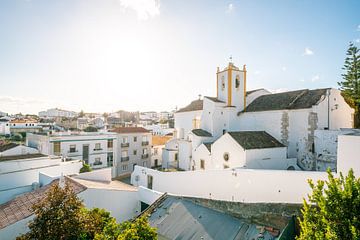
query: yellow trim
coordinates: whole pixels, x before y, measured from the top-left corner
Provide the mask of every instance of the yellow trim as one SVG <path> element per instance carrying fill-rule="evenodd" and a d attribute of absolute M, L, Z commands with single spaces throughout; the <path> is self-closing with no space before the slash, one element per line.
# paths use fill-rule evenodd
<path fill-rule="evenodd" d="M 228 106 L 231 106 L 232 102 L 231 104 L 232 98 L 232 68 L 231 63 L 229 63 L 228 72 Z"/>
<path fill-rule="evenodd" d="M 243 66 L 244 78 L 244 111 L 246 111 L 246 73 L 247 75 L 246 65 Z"/>

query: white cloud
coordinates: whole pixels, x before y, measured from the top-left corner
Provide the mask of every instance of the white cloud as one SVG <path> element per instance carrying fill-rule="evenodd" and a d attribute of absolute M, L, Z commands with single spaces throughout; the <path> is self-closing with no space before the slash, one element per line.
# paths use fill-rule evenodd
<path fill-rule="evenodd" d="M 360 43 L 360 38 L 356 39 L 355 40 L 356 43 Z"/>
<path fill-rule="evenodd" d="M 135 11 L 136 11 L 139 20 L 146 20 L 152 17 L 154 17 L 160 14 L 160 0 L 119 0 L 120 2 L 121 7 L 122 7 L 126 9 L 131 9 Z"/>
<path fill-rule="evenodd" d="M 303 56 L 309 56 L 314 54 L 314 53 L 310 48 L 306 47 L 304 50 Z"/>
<path fill-rule="evenodd" d="M 357 31 L 360 31 L 360 25 L 357 26 Z"/>
<path fill-rule="evenodd" d="M 318 81 L 320 78 L 320 76 L 318 75 L 314 75 L 311 79 L 312 82 Z"/>
<path fill-rule="evenodd" d="M 227 12 L 229 13 L 233 11 L 234 10 L 234 6 L 231 2 L 227 7 Z"/>
<path fill-rule="evenodd" d="M 283 70 L 285 72 L 287 69 L 284 65 L 282 68 L 282 72 Z"/>

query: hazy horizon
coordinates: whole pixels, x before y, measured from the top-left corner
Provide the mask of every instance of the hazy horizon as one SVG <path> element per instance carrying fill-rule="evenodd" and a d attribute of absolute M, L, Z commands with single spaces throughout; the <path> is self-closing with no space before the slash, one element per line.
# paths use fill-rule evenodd
<path fill-rule="evenodd" d="M 247 65 L 248 75 L 247 89 L 265 88 L 274 91 L 279 91 L 310 88 L 337 87 L 337 82 L 341 80 L 341 74 L 347 48 L 350 41 L 360 46 L 360 18 L 358 12 L 360 1 L 353 0 L 344 2 L 332 1 L 313 2 L 309 0 L 272 2 L 266 1 L 214 1 L 118 0 L 5 0 L 0 3 L 0 94 L 0 111 L 11 113 L 25 113 L 36 114 L 40 111 L 56 107 L 72 111 L 99 112 L 112 112 L 122 109 L 128 111 L 168 111 L 185 106 L 200 95 L 215 96 L 215 75 L 217 67 L 224 68 L 228 63 L 231 55 L 236 66 Z"/>

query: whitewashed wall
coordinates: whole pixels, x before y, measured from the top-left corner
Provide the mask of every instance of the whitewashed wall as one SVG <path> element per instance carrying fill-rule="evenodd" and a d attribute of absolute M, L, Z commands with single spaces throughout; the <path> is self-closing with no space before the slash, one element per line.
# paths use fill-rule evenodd
<path fill-rule="evenodd" d="M 311 190 L 307 182 L 307 178 L 316 180 L 323 179 L 327 179 L 327 173 L 323 172 L 297 171 L 273 170 L 253 170 L 247 169 L 225 170 L 186 171 L 184 172 L 162 172 L 150 169 L 139 167 L 136 168 L 131 177 L 132 184 L 147 187 L 147 175 L 153 176 L 153 190 L 160 192 L 167 192 L 171 194 L 228 201 L 245 202 L 263 202 L 294 203 L 302 203 L 303 199 Z M 136 176 L 139 176 L 137 181 L 135 181 Z"/>
<path fill-rule="evenodd" d="M 10 149 L 3 152 L 0 152 L 0 157 L 7 156 L 22 155 L 31 154 L 35 154 L 40 152 L 37 149 L 29 147 L 22 145 L 20 145 Z"/>
<path fill-rule="evenodd" d="M 187 136 L 187 135 L 193 128 L 193 119 L 198 118 L 196 119 L 201 119 L 202 110 L 200 110 L 198 111 L 182 112 L 174 114 L 175 122 L 175 127 L 177 134 L 178 135 L 174 137 L 176 138 L 180 138 L 182 139 Z"/>
<path fill-rule="evenodd" d="M 200 160 L 204 160 L 205 164 L 205 169 L 214 169 L 215 167 L 211 157 L 211 154 L 207 148 L 204 144 L 202 144 L 197 148 L 193 150 L 192 157 L 193 161 L 195 170 L 201 170 Z"/>
<path fill-rule="evenodd" d="M 354 171 L 355 174 L 359 179 L 360 175 L 360 134 L 356 135 L 340 135 L 338 138 L 338 149 L 337 170 L 338 172 L 342 172 L 345 176 L 347 174 L 351 167 Z"/>

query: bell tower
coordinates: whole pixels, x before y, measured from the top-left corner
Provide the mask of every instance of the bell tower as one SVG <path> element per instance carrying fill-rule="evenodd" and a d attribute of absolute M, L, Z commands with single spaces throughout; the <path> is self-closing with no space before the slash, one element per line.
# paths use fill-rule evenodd
<path fill-rule="evenodd" d="M 230 57 L 230 61 L 228 65 L 224 70 L 220 71 L 219 66 L 217 69 L 217 98 L 221 101 L 225 102 L 228 107 L 236 107 L 237 110 L 240 111 L 244 110 L 246 107 L 246 75 L 247 71 L 246 69 L 246 65 L 243 66 L 242 70 L 241 70 L 233 64 Z"/>

